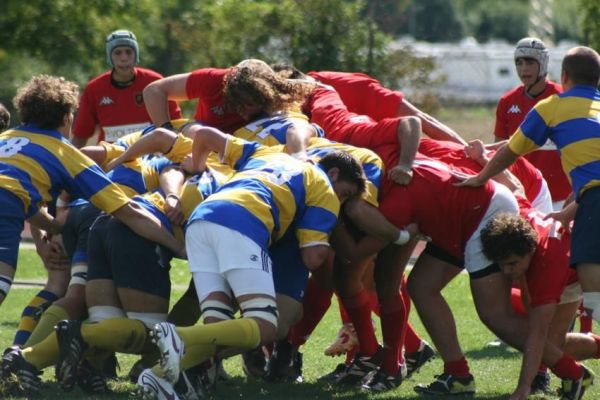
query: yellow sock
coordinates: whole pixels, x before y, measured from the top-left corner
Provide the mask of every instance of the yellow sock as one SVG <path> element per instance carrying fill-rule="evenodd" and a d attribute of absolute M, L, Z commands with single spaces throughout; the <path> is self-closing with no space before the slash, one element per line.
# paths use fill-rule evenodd
<path fill-rule="evenodd" d="M 212 344 L 224 346 L 232 346 L 246 348 L 254 348 L 258 346 L 260 342 L 260 330 L 256 320 L 249 318 L 238 318 L 240 319 L 229 320 L 190 327 L 175 328 L 177 332 L 185 343 L 186 347 L 190 347 L 200 344 Z"/>
<path fill-rule="evenodd" d="M 58 305 L 53 304 L 43 313 L 39 321 L 23 347 L 30 347 L 42 341 L 43 340 L 54 331 L 54 326 L 61 320 L 69 319 L 69 315 L 65 309 Z"/>
<path fill-rule="evenodd" d="M 144 324 L 138 320 L 123 318 L 114 318 L 91 324 L 82 324 L 81 329 L 81 335 L 85 342 L 90 346 L 112 351 L 133 354 L 138 354 L 143 350 L 148 338 L 148 331 Z"/>
<path fill-rule="evenodd" d="M 22 353 L 26 361 L 34 365 L 39 371 L 49 366 L 53 365 L 58 361 L 59 351 L 58 341 L 55 332 L 52 332 L 47 338 L 32 347 L 28 347 L 22 350 Z"/>
<path fill-rule="evenodd" d="M 184 370 L 190 368 L 199 364 L 209 359 L 216 354 L 217 346 L 213 344 L 197 344 L 185 348 L 185 354 L 181 361 L 181 369 Z"/>
<path fill-rule="evenodd" d="M 58 297 L 52 292 L 45 290 L 40 290 L 29 302 L 23 310 L 14 340 L 12 344 L 21 346 L 25 344 L 38 323 L 40 317 L 44 310 L 54 302 Z"/>

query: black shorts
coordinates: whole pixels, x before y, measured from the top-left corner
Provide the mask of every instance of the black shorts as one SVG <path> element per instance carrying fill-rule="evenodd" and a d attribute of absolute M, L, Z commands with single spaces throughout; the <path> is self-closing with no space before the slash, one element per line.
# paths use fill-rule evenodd
<path fill-rule="evenodd" d="M 69 208 L 68 215 L 62 233 L 63 243 L 68 256 L 72 263 L 88 263 L 87 250 L 87 245 L 90 228 L 95 220 L 100 215 L 101 211 L 90 203 L 86 203 Z"/>
<path fill-rule="evenodd" d="M 579 264 L 600 264 L 600 185 L 586 190 L 578 201 L 579 205 L 575 216 L 571 240 L 571 254 L 570 263 L 571 267 L 575 267 Z"/>
<path fill-rule="evenodd" d="M 88 244 L 88 281 L 96 279 L 108 279 L 113 280 L 118 288 L 130 288 L 169 299 L 171 288 L 169 273 L 170 267 L 171 252 L 152 242 L 138 235 L 118 220 L 107 215 L 101 215 L 94 224 L 90 232 Z"/>

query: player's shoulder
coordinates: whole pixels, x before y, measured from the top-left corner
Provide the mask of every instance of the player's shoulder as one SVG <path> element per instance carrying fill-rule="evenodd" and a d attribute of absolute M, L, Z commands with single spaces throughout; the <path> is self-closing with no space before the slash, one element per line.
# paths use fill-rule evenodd
<path fill-rule="evenodd" d="M 89 80 L 87 84 L 86 85 L 86 89 L 89 88 L 96 88 L 105 85 L 110 84 L 111 78 L 111 71 L 109 70 Z"/>
<path fill-rule="evenodd" d="M 145 68 L 139 67 L 135 67 L 136 79 L 140 78 L 144 79 L 148 79 L 155 80 L 163 78 L 163 75 L 153 70 Z"/>
<path fill-rule="evenodd" d="M 507 91 L 501 96 L 500 101 L 500 102 L 507 101 L 523 96 L 525 94 L 524 87 L 523 85 L 519 85 Z"/>

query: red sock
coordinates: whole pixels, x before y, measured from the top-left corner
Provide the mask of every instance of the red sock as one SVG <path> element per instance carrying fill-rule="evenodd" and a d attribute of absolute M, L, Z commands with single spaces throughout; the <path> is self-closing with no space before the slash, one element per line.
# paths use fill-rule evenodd
<path fill-rule="evenodd" d="M 374 291 L 367 291 L 367 292 L 369 296 L 369 304 L 372 312 L 378 316 L 382 315 L 380 313 L 379 299 L 378 301 L 377 293 Z"/>
<path fill-rule="evenodd" d="M 346 358 L 344 362 L 345 365 L 350 365 L 351 363 L 358 351 L 358 344 L 351 349 L 351 350 L 346 353 Z"/>
<path fill-rule="evenodd" d="M 346 324 L 351 323 L 351 319 L 342 302 L 340 298 L 338 293 L 336 292 L 335 294 L 338 300 L 338 304 L 340 315 L 341 320 L 343 324 Z"/>
<path fill-rule="evenodd" d="M 457 360 L 444 363 L 444 373 L 452 375 L 458 377 L 466 377 L 470 375 L 470 370 L 466 359 L 463 355 L 463 357 Z"/>
<path fill-rule="evenodd" d="M 599 359 L 600 359 L 600 336 L 590 333 L 590 335 L 594 340 L 596 342 L 597 348 L 594 358 Z"/>
<path fill-rule="evenodd" d="M 580 364 L 579 364 L 570 356 L 563 352 L 563 355 L 551 370 L 559 377 L 562 379 L 573 379 L 575 380 L 581 378 L 583 374 L 583 370 Z"/>
<path fill-rule="evenodd" d="M 326 313 L 331 303 L 331 298 L 334 291 L 321 288 L 315 284 L 313 279 L 309 278 L 303 303 L 304 312 L 302 320 L 292 327 L 288 335 L 289 342 L 297 347 L 299 347 L 304 344 L 310 335 Z"/>
<path fill-rule="evenodd" d="M 413 353 L 419 351 L 421 346 L 422 340 L 408 321 L 411 307 L 411 300 L 408 293 L 406 279 L 406 275 L 404 275 L 402 280 L 401 289 L 401 293 L 403 301 L 405 306 L 406 322 L 406 329 L 404 343 L 403 342 L 405 353 Z"/>
<path fill-rule="evenodd" d="M 364 289 L 356 295 L 344 298 L 340 297 L 341 302 L 344 306 L 350 317 L 358 337 L 360 349 L 359 351 L 362 356 L 371 356 L 378 350 L 378 343 L 374 331 L 371 318 L 371 311 L 369 303 L 369 298 L 367 293 Z"/>
<path fill-rule="evenodd" d="M 579 308 L 580 314 L 579 318 L 580 326 L 580 333 L 588 333 L 592 332 L 592 324 L 593 320 L 591 316 L 587 313 L 583 307 L 582 303 Z"/>
<path fill-rule="evenodd" d="M 381 366 L 382 370 L 389 375 L 397 375 L 400 362 L 403 362 L 401 355 L 402 344 L 404 340 L 405 324 L 405 312 L 404 303 L 401 296 L 398 295 L 387 299 L 382 299 L 380 303 L 382 333 L 384 345 L 383 358 Z"/>

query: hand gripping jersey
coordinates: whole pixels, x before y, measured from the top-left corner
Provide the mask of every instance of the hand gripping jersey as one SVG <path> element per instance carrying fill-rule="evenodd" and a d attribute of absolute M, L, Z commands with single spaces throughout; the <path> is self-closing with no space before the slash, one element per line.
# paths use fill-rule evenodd
<path fill-rule="evenodd" d="M 549 138 L 558 148 L 563 169 L 569 178 L 577 200 L 588 188 L 600 185 L 600 93 L 596 88 L 588 86 L 576 86 L 567 92 L 552 96 L 538 103 L 527 116 L 517 131 L 509 141 L 508 146 L 516 154 L 523 155 L 544 145 Z"/>
<path fill-rule="evenodd" d="M 90 81 L 87 85 L 81 97 L 79 108 L 73 127 L 73 136 L 87 138 L 92 136 L 98 124 L 101 129 L 99 139 L 109 142 L 113 142 L 125 135 L 143 129 L 152 123 L 145 107 L 142 94 L 145 87 L 150 83 L 163 77 L 152 70 L 134 67 L 135 78 L 131 85 L 124 87 L 115 87 L 111 81 L 111 70 Z M 181 112 L 176 102 L 170 101 L 169 106 L 170 115 L 172 119 L 181 118 Z"/>
<path fill-rule="evenodd" d="M 232 178 L 195 209 L 188 221 L 205 220 L 236 230 L 253 240 L 266 251 L 271 243 L 282 237 L 293 222 L 300 248 L 315 245 L 328 245 L 328 235 L 336 224 L 340 203 L 326 175 L 321 169 L 310 164 L 301 162 L 281 152 L 230 136 L 222 160 L 238 171 Z"/>
<path fill-rule="evenodd" d="M 129 202 L 128 197 L 104 173 L 95 163 L 70 144 L 59 132 L 40 129 L 33 125 L 24 125 L 0 134 L 0 187 L 13 193 L 22 200 L 26 216 L 30 217 L 36 212 L 42 202 L 48 202 L 57 197 L 61 190 L 65 190 L 73 196 L 88 199 L 97 207 L 109 213 L 113 212 Z"/>

